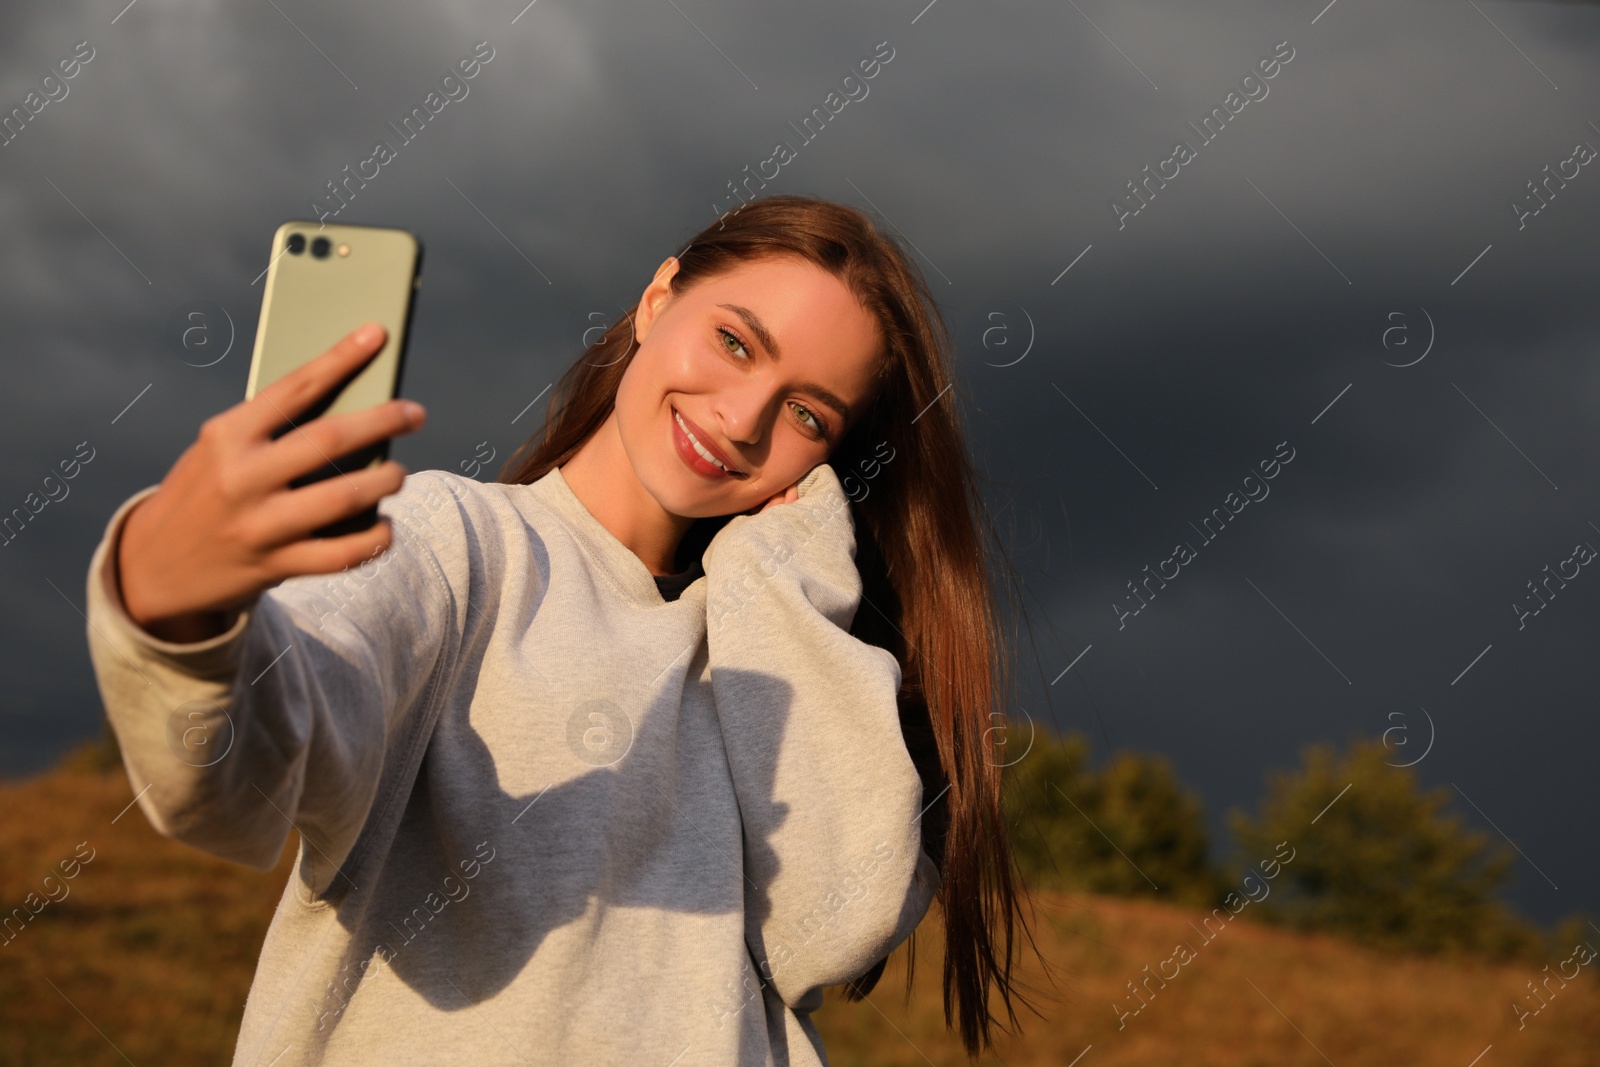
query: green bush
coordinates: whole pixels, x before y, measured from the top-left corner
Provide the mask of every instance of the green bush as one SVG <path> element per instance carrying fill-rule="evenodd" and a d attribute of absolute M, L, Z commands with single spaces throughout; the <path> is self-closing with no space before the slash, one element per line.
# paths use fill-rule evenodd
<path fill-rule="evenodd" d="M 1269 853 L 1284 840 L 1296 851 L 1275 882 L 1270 896 L 1250 911 L 1258 918 L 1300 928 L 1334 932 L 1373 946 L 1430 953 L 1463 951 L 1498 958 L 1537 958 L 1544 942 L 1538 931 L 1516 916 L 1496 895 L 1515 857 L 1511 849 L 1465 827 L 1459 815 L 1445 812 L 1455 796 L 1446 786 L 1422 793 L 1413 771 L 1389 765 L 1381 742 L 1356 739 L 1342 755 L 1327 743 L 1306 747 L 1298 771 L 1270 775 L 1267 795 L 1254 818 L 1237 811 L 1230 813 L 1230 826 L 1243 862 Z"/>
<path fill-rule="evenodd" d="M 1018 863 L 1031 884 L 1056 889 L 1151 897 L 1208 908 L 1220 900 L 1222 888 L 1210 864 L 1201 803 L 1178 782 L 1168 762 L 1160 757 L 1122 752 L 1100 769 L 1090 768 L 1088 741 L 1080 734 L 1056 735 L 1039 727 L 1028 753 L 1007 769 L 1004 801 Z"/>

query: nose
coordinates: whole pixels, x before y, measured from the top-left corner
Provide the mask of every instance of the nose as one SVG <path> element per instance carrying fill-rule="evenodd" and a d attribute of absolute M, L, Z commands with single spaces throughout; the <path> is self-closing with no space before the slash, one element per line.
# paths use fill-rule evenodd
<path fill-rule="evenodd" d="M 771 386 L 755 381 L 751 381 L 720 391 L 712 409 L 729 441 L 748 446 L 757 445 L 765 435 L 776 410 L 777 392 Z"/>

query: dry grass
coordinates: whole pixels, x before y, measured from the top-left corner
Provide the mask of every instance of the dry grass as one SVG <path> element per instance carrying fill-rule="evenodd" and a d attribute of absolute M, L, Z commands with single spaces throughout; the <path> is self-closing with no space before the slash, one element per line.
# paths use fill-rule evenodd
<path fill-rule="evenodd" d="M 267 875 L 218 860 L 157 836 L 137 806 L 118 817 L 133 795 L 122 769 L 100 774 L 81 755 L 75 762 L 31 781 L 0 784 L 0 909 L 23 907 L 29 892 L 45 896 L 43 880 L 85 840 L 94 857 L 68 882 L 68 896 L 46 905 L 0 951 L 0 1065 L 216 1064 L 229 1062 L 266 927 L 293 862 L 293 834 L 276 870 Z"/>
<path fill-rule="evenodd" d="M 1200 919 L 1191 909 L 1100 897 L 1042 896 L 1036 929 L 1057 981 L 1053 988 L 1042 980 L 1036 960 L 1023 971 L 1045 1018 L 1024 1014 L 1022 1038 L 1005 1040 L 980 1062 L 1065 1067 L 1089 1046 L 1078 1067 L 1179 1063 L 1194 1065 L 1466 1067 L 1490 1045 L 1478 1067 L 1600 1065 L 1600 961 L 1590 965 L 1519 1033 L 1511 1006 L 1535 968 L 1381 955 L 1330 937 L 1289 933 L 1237 920 L 1207 945 L 1189 924 Z M 135 807 L 111 823 L 133 795 L 119 767 L 103 773 L 82 753 L 63 767 L 31 781 L 0 784 L 0 909 L 16 908 L 82 840 L 97 850 L 61 902 L 47 904 L 0 953 L 0 1066 L 55 1064 L 211 1064 L 228 1063 L 261 941 L 292 862 L 293 838 L 273 873 L 259 874 L 159 838 Z M 932 918 L 918 936 L 920 955 L 913 1001 L 904 1005 L 903 967 L 898 956 L 868 1004 L 831 999 L 817 1017 L 835 1067 L 965 1063 L 958 1042 L 946 1034 L 940 1010 L 940 929 Z M 1126 984 L 1171 955 L 1178 941 L 1192 943 L 1198 954 L 1119 1032 L 1112 1002 L 1132 1006 Z"/>
<path fill-rule="evenodd" d="M 1203 912 L 1146 901 L 1052 894 L 1040 898 L 1035 935 L 1056 979 L 1052 988 L 1030 954 L 1022 975 L 1044 1019 L 1020 1010 L 1021 1038 L 1004 1038 L 977 1063 L 1065 1067 L 1086 1050 L 1079 1067 L 1124 1067 L 1176 1063 L 1197 1067 L 1348 1067 L 1467 1067 L 1491 1045 L 1478 1067 L 1591 1067 L 1600 1061 L 1600 960 L 1586 966 L 1520 1031 L 1511 1004 L 1539 968 L 1383 954 L 1325 935 L 1297 933 L 1236 919 L 1207 943 L 1197 931 Z M 931 916 L 918 933 L 917 971 L 910 1008 L 905 1007 L 904 965 L 893 959 L 869 1006 L 832 998 L 817 1019 L 834 1067 L 964 1063 L 960 1042 L 945 1032 L 941 1007 L 942 931 Z M 1180 941 L 1192 945 L 1195 955 L 1165 987 L 1151 978 L 1143 1010 L 1119 1023 L 1113 1005 L 1137 1007 L 1127 984 L 1157 972 Z M 990 1011 L 1003 1011 L 995 997 Z"/>

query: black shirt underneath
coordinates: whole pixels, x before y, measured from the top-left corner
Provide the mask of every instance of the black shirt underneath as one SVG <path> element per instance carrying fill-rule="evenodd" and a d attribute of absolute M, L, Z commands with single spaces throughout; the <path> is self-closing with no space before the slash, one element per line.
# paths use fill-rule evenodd
<path fill-rule="evenodd" d="M 689 569 L 678 574 L 657 576 L 653 576 L 661 596 L 665 601 L 670 602 L 677 600 L 684 589 L 704 574 L 700 561 L 696 559 Z"/>

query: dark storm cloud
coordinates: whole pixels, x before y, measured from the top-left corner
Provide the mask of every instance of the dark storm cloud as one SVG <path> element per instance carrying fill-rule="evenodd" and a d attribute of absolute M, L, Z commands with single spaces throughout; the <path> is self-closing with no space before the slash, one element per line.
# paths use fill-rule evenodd
<path fill-rule="evenodd" d="M 1511 604 L 1595 522 L 1594 252 L 1600 169 L 1587 164 L 1520 228 L 1512 206 L 1583 142 L 1600 145 L 1596 65 L 1600 20 L 1591 6 L 1526 4 L 1095 5 L 820 7 L 467 5 L 401 15 L 376 5 L 138 3 L 10 10 L 0 100 L 10 106 L 83 39 L 97 54 L 0 154 L 0 297 L 7 317 L 2 505 L 13 508 L 86 439 L 96 457 L 5 549 L 7 685 L 4 770 L 31 770 L 99 724 L 79 614 L 86 559 L 115 503 L 160 477 L 206 416 L 241 397 L 269 235 L 284 218 L 310 217 L 329 180 L 362 161 L 479 40 L 495 57 L 353 199 L 340 220 L 407 226 L 429 246 L 406 390 L 430 406 L 429 428 L 396 448 L 411 468 L 455 467 L 487 439 L 503 456 L 539 424 L 545 401 L 512 422 L 579 351 L 584 330 L 632 303 L 659 262 L 728 203 L 728 186 L 786 142 L 795 152 L 768 191 L 817 193 L 869 208 L 914 247 L 955 335 L 964 410 L 992 504 L 1024 578 L 1040 660 L 1025 708 L 1107 743 L 1167 752 L 1216 814 L 1259 796 L 1262 775 L 1310 740 L 1374 734 L 1426 706 L 1439 730 L 1422 779 L 1459 784 L 1562 888 L 1521 866 L 1518 900 L 1542 918 L 1592 904 L 1600 871 L 1559 829 L 1594 818 L 1583 760 L 1596 744 L 1587 649 L 1600 616 L 1585 573 L 1520 631 Z M 214 367 L 185 366 L 163 337 L 169 315 L 194 297 L 216 301 L 234 318 L 234 351 Z M 792 128 L 884 40 L 895 56 L 810 143 Z M 1193 529 L 1286 440 L 1296 456 L 1211 544 Z M 1194 154 L 1120 229 L 1113 201 L 1171 157 L 1181 140 Z M 1130 589 L 1187 539 L 1196 557 L 1126 625 Z M 1230 117 L 1209 143 L 1194 131 L 1218 107 Z M 1294 57 L 1265 80 L 1258 64 L 1285 44 Z"/>

